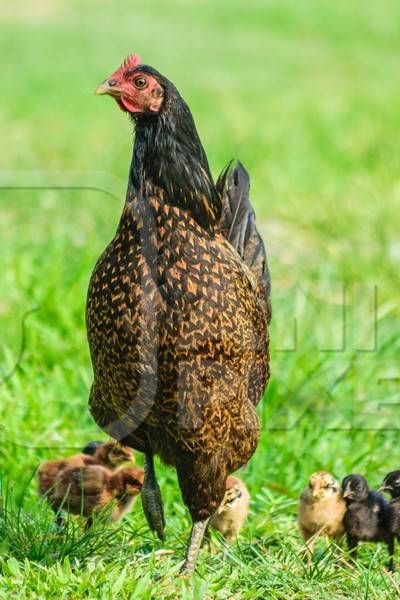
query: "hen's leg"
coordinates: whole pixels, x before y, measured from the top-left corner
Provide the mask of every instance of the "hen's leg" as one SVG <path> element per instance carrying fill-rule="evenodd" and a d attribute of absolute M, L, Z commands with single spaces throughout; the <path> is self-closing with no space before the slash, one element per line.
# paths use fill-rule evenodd
<path fill-rule="evenodd" d="M 181 570 L 182 574 L 187 575 L 191 575 L 195 569 L 200 548 L 209 520 L 208 518 L 201 521 L 197 521 L 193 523 L 192 529 L 187 550 L 185 557 L 184 563 Z"/>
<path fill-rule="evenodd" d="M 176 465 L 179 483 L 183 499 L 190 512 L 193 524 L 183 566 L 181 572 L 186 575 L 190 575 L 195 569 L 200 547 L 209 521 L 221 503 L 226 489 L 226 473 L 222 471 L 220 458 L 218 454 L 208 457 L 201 454 L 197 454 L 180 451 Z"/>
<path fill-rule="evenodd" d="M 141 496 L 144 513 L 151 529 L 156 532 L 161 541 L 165 540 L 164 530 L 165 522 L 164 512 L 161 492 L 158 484 L 156 478 L 153 461 L 153 457 L 151 453 L 145 453 L 144 480 L 141 492 Z"/>

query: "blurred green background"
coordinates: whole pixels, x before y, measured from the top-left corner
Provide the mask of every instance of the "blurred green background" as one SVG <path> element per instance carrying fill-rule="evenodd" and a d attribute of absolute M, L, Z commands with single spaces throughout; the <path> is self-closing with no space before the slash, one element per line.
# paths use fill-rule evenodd
<path fill-rule="evenodd" d="M 40 0 L 8 3 L 0 1 L 0 54 L 2 58 L 0 190 L 0 331 L 0 468 L 3 482 L 24 505 L 32 537 L 19 537 L 9 523 L 0 525 L 0 563 L 6 596 L 17 583 L 27 596 L 60 596 L 60 580 L 65 597 L 111 597 L 119 585 L 120 597 L 288 598 L 390 597 L 397 584 L 381 572 L 386 553 L 365 547 L 358 569 L 346 569 L 332 555 L 323 553 L 315 566 L 306 569 L 299 557 L 302 546 L 295 525 L 296 499 L 314 469 L 329 469 L 340 479 L 351 470 L 366 474 L 372 485 L 378 485 L 387 471 L 400 466 L 398 445 L 400 372 L 399 368 L 400 156 L 400 5 L 399 1 L 257 0 L 126 1 Z M 145 549 L 128 528 L 138 524 L 146 531 L 139 505 L 108 544 L 111 553 L 97 551 L 96 568 L 82 549 L 60 553 L 60 539 L 46 539 L 46 510 L 37 500 L 35 484 L 24 485 L 40 460 L 67 452 L 100 435 L 86 408 L 92 375 L 84 328 L 84 309 L 88 280 L 96 259 L 114 233 L 122 207 L 132 148 L 132 125 L 109 99 L 93 97 L 94 88 L 133 51 L 173 81 L 191 107 L 215 177 L 230 158 L 239 158 L 251 174 L 253 203 L 268 252 L 273 286 L 272 379 L 259 412 L 264 426 L 259 450 L 243 475 L 253 497 L 252 515 L 242 537 L 224 561 L 221 551 L 211 558 L 206 552 L 193 590 L 169 577 L 181 557 L 189 523 L 171 470 L 158 466 L 166 502 L 172 557 L 135 559 Z M 164 576 L 151 586 L 150 577 L 158 568 Z M 9 377 L 22 349 L 23 355 L 13 376 Z M 100 189 L 53 189 L 62 186 Z M 154 544 L 147 532 L 149 553 Z"/>

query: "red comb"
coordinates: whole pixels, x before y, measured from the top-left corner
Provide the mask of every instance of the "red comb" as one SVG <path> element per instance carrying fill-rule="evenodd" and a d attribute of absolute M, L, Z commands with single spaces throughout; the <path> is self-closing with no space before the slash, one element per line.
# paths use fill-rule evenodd
<path fill-rule="evenodd" d="M 122 66 L 126 69 L 132 69 L 137 67 L 141 63 L 141 59 L 139 55 L 137 54 L 129 54 L 125 59 Z"/>
<path fill-rule="evenodd" d="M 107 78 L 109 79 L 115 79 L 118 81 L 123 79 L 127 71 L 135 68 L 141 64 L 141 57 L 137 54 L 131 54 L 127 56 L 119 68 Z"/>

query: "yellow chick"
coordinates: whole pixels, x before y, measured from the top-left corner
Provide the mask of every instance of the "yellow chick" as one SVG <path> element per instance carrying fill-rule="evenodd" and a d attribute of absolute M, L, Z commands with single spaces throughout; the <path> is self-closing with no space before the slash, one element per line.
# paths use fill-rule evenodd
<path fill-rule="evenodd" d="M 210 526 L 221 533 L 229 544 L 235 536 L 237 536 L 247 517 L 249 509 L 250 495 L 247 488 L 243 482 L 237 477 L 230 476 L 227 478 L 226 491 L 223 500 L 216 512 L 212 517 L 210 521 Z"/>
<path fill-rule="evenodd" d="M 341 538 L 344 533 L 343 519 L 346 511 L 346 505 L 341 493 L 339 484 L 332 475 L 324 471 L 320 471 L 311 475 L 308 488 L 305 489 L 300 496 L 298 514 L 298 520 L 301 533 L 307 545 L 308 556 L 311 558 L 313 546 L 316 538 L 319 536 L 327 536 L 337 541 Z"/>

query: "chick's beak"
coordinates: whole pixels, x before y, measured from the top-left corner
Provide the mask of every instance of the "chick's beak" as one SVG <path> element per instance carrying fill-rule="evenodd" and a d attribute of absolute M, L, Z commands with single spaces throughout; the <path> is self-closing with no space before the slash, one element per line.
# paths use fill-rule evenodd
<path fill-rule="evenodd" d="M 379 492 L 386 492 L 391 491 L 391 487 L 386 485 L 381 485 L 378 489 Z"/>

